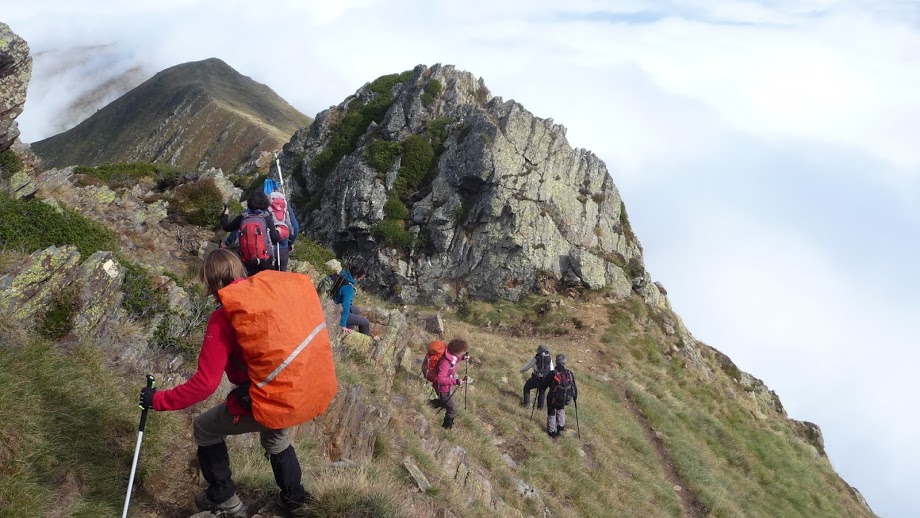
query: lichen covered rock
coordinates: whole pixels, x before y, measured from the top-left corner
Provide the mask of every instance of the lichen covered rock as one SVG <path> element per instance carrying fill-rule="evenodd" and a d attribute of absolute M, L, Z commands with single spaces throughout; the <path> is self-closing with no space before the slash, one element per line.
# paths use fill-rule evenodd
<path fill-rule="evenodd" d="M 514 300 L 539 289 L 606 288 L 621 296 L 633 292 L 635 278 L 645 278 L 641 247 L 630 228 L 621 197 L 604 163 L 591 152 L 569 146 L 564 126 L 535 116 L 518 103 L 491 96 L 482 81 L 453 67 L 438 65 L 430 68 L 422 66 L 400 76 L 385 76 L 359 90 L 341 104 L 319 114 L 312 127 L 297 132 L 284 149 L 282 166 L 293 171 L 299 192 L 310 200 L 302 209 L 307 232 L 312 238 L 369 267 L 367 286 L 404 302 L 442 302 L 465 297 Z M 647 300 L 661 306 L 663 296 L 653 284 L 649 290 L 640 291 Z"/>

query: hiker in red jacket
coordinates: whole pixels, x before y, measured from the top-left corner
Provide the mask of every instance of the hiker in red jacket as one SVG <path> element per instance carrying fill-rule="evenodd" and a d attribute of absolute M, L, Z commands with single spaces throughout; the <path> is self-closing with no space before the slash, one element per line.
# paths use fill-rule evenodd
<path fill-rule="evenodd" d="M 140 395 L 141 407 L 161 411 L 182 410 L 206 399 L 216 391 L 225 372 L 229 381 L 237 386 L 228 396 L 225 402 L 202 413 L 194 421 L 194 434 L 201 471 L 208 484 L 208 489 L 195 497 L 196 506 L 202 511 L 216 511 L 230 517 L 246 516 L 246 508 L 236 493 L 231 475 L 229 454 L 224 440 L 227 435 L 259 432 L 261 445 L 266 451 L 277 483 L 281 490 L 278 496 L 279 503 L 294 516 L 308 516 L 307 502 L 313 500 L 301 483 L 301 468 L 290 439 L 290 429 L 272 430 L 257 422 L 252 414 L 249 392 L 250 379 L 247 373 L 245 361 L 234 330 L 224 308 L 220 306 L 210 317 L 198 360 L 198 369 L 187 382 L 168 390 L 143 388 Z M 200 276 L 209 294 L 219 300 L 217 294 L 218 290 L 246 278 L 246 272 L 239 258 L 230 251 L 219 249 L 209 253 L 202 266 Z"/>
<path fill-rule="evenodd" d="M 459 362 L 468 358 L 468 344 L 464 339 L 456 338 L 449 342 L 443 356 L 439 361 L 436 367 L 438 376 L 433 384 L 434 389 L 438 396 L 441 407 L 447 409 L 442 426 L 447 429 L 451 429 L 457 413 L 456 399 L 453 398 L 451 390 L 456 386 L 458 391 L 461 384 L 472 382 L 466 375 L 461 379 L 457 378 L 456 373 Z"/>

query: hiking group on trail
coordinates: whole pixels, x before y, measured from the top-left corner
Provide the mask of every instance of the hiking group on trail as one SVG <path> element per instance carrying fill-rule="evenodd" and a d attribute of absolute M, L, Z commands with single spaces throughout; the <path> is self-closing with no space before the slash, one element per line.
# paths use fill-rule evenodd
<path fill-rule="evenodd" d="M 287 270 L 290 255 L 300 227 L 292 208 L 274 180 L 266 179 L 262 191 L 255 191 L 248 197 L 246 209 L 234 219 L 230 219 L 229 208 L 225 204 L 221 219 L 221 228 L 231 233 L 226 239 L 220 242 L 220 248 L 228 248 L 238 242 L 240 257 L 249 275 L 268 269 Z"/>
<path fill-rule="evenodd" d="M 356 330 L 369 336 L 371 324 L 354 301 L 358 285 L 367 277 L 364 267 L 353 265 L 325 278 L 315 288 L 309 276 L 286 272 L 288 259 L 300 225 L 276 188 L 267 182 L 264 190 L 250 194 L 245 212 L 231 220 L 226 206 L 222 215 L 221 228 L 233 232 L 220 248 L 209 253 L 201 265 L 199 279 L 218 304 L 208 321 L 195 373 L 185 382 L 165 391 L 156 388 L 151 374 L 138 399 L 143 412 L 123 517 L 127 512 L 148 409 L 168 411 L 183 410 L 210 397 L 218 388 L 224 375 L 235 387 L 222 403 L 196 416 L 193 425 L 199 467 L 208 487 L 194 498 L 197 509 L 229 517 L 247 516 L 247 508 L 235 490 L 225 437 L 257 432 L 279 489 L 275 502 L 294 516 L 310 516 L 314 497 L 303 487 L 301 466 L 291 440 L 292 428 L 324 413 L 334 398 L 338 388 L 330 339 L 320 295 L 328 296 L 342 308 L 339 324 L 343 336 Z M 547 434 L 556 438 L 566 430 L 566 406 L 574 401 L 577 415 L 577 387 L 564 355 L 557 355 L 554 363 L 547 346 L 541 343 L 533 357 L 519 372 L 534 371 L 524 385 L 522 406 L 530 405 L 531 390 L 537 390 L 534 407 L 547 409 Z M 461 337 L 443 341 L 443 330 L 429 346 L 422 362 L 422 377 L 430 383 L 435 396 L 428 404 L 445 413 L 441 427 L 451 431 L 458 413 L 457 391 L 464 387 L 464 408 L 469 384 L 469 344 Z M 225 249 L 239 239 L 240 255 Z M 464 360 L 468 372 L 460 378 L 458 370 Z"/>
<path fill-rule="evenodd" d="M 533 368 L 532 376 L 524 383 L 522 406 L 526 408 L 530 406 L 531 390 L 536 389 L 538 394 L 533 408 L 542 410 L 545 402 L 547 411 L 547 418 L 546 431 L 549 436 L 554 438 L 564 434 L 566 423 L 566 415 L 565 406 L 575 402 L 577 415 L 577 388 L 573 372 L 565 368 L 568 358 L 562 354 L 557 355 L 554 364 L 550 352 L 545 344 L 540 344 L 537 349 L 535 355 L 518 371 L 522 373 Z"/>

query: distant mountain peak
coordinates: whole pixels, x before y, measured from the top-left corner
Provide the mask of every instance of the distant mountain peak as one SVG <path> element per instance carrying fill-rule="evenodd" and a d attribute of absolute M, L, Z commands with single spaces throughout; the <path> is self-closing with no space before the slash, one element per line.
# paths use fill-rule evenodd
<path fill-rule="evenodd" d="M 268 87 L 241 74 L 221 59 L 209 58 L 204 60 L 180 64 L 163 70 L 103 108 L 70 130 L 33 144 L 33 148 L 47 166 L 90 165 L 119 162 L 161 162 L 184 168 L 195 169 L 218 167 L 228 172 L 246 172 L 265 153 L 279 149 L 298 128 L 309 124 L 310 118 L 296 110 Z"/>

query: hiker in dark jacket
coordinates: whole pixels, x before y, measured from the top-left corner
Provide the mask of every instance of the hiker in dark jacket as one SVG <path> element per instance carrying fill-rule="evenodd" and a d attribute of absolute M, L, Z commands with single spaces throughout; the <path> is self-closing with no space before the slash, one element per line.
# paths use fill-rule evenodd
<path fill-rule="evenodd" d="M 436 367 L 437 371 L 437 377 L 433 387 L 438 396 L 440 406 L 447 410 L 441 427 L 448 429 L 452 428 L 457 412 L 456 399 L 452 397 L 452 390 L 459 390 L 459 385 L 472 382 L 466 375 L 460 380 L 456 375 L 459 362 L 468 359 L 468 344 L 464 339 L 456 338 L 449 342 L 443 356 L 439 361 Z"/>
<path fill-rule="evenodd" d="M 210 316 L 198 360 L 198 369 L 186 382 L 171 389 L 143 388 L 140 394 L 140 405 L 144 408 L 160 411 L 182 410 L 205 400 L 217 390 L 225 373 L 229 381 L 239 387 L 228 395 L 226 401 L 197 416 L 194 421 L 194 437 L 198 446 L 197 454 L 201 471 L 208 484 L 208 489 L 195 497 L 196 506 L 202 511 L 218 511 L 222 516 L 239 517 L 247 516 L 245 506 L 235 492 L 235 486 L 231 478 L 230 460 L 225 440 L 226 435 L 260 432 L 260 444 L 265 450 L 273 471 L 276 482 L 280 488 L 279 503 L 294 516 L 309 516 L 307 502 L 313 498 L 305 490 L 301 481 L 302 471 L 291 441 L 291 428 L 276 430 L 270 429 L 256 421 L 252 414 L 252 410 L 241 401 L 239 386 L 247 386 L 251 381 L 245 367 L 245 359 L 228 315 L 222 306 Z M 217 290 L 247 278 L 244 267 L 236 255 L 226 250 L 215 250 L 206 257 L 201 270 L 201 277 L 209 295 L 218 298 Z"/>
<path fill-rule="evenodd" d="M 577 401 L 577 388 L 574 375 L 570 370 L 566 369 L 567 359 L 565 355 L 556 355 L 556 368 L 552 371 L 548 383 L 549 388 L 548 392 L 547 405 L 548 416 L 547 421 L 547 432 L 550 437 L 559 437 L 565 430 L 566 418 L 565 407 L 572 401 Z"/>
<path fill-rule="evenodd" d="M 270 239 L 266 240 L 266 246 L 272 247 L 281 240 L 270 213 L 268 212 L 269 204 L 269 198 L 261 191 L 256 191 L 250 195 L 247 201 L 248 214 L 242 214 L 231 220 L 229 218 L 229 209 L 225 207 L 221 219 L 221 226 L 224 231 L 239 231 L 244 218 L 251 214 L 260 215 L 265 219 L 266 227 L 268 231 Z M 273 268 L 275 265 L 271 262 L 267 261 L 257 264 L 250 263 L 245 265 L 247 274 L 251 276 L 260 271 Z"/>
<path fill-rule="evenodd" d="M 370 322 L 366 317 L 362 316 L 361 308 L 353 304 L 353 301 L 356 291 L 357 284 L 363 280 L 366 274 L 365 270 L 359 266 L 353 266 L 348 269 L 343 269 L 337 282 L 341 284 L 334 296 L 333 301 L 342 306 L 342 311 L 340 323 L 343 333 L 348 334 L 352 332 L 352 327 L 357 325 L 360 333 L 370 336 Z"/>
<path fill-rule="evenodd" d="M 536 355 L 518 371 L 522 373 L 533 368 L 531 376 L 525 383 L 523 390 L 523 397 L 522 406 L 526 407 L 530 406 L 531 390 L 537 389 L 536 408 L 542 410 L 544 407 L 548 378 L 549 373 L 555 368 L 549 351 L 545 344 L 541 344 L 536 351 Z"/>

